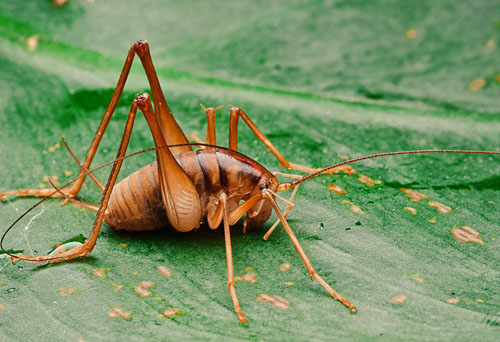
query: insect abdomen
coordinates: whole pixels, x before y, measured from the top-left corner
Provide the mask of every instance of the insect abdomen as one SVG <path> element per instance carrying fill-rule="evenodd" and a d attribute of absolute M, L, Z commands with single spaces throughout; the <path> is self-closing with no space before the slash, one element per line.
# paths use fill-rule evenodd
<path fill-rule="evenodd" d="M 211 195 L 215 195 L 222 190 L 229 196 L 228 205 L 229 210 L 235 209 L 241 200 L 246 200 L 259 189 L 258 185 L 262 178 L 273 177 L 264 167 L 249 158 L 231 150 L 221 148 L 184 152 L 177 157 L 180 165 L 194 184 L 199 195 L 202 209 L 202 219 L 206 216 Z M 157 229 L 168 225 L 168 220 L 161 196 L 157 163 L 153 162 L 133 173 L 114 186 L 104 220 L 109 225 L 119 229 L 140 231 Z M 266 221 L 270 214 L 270 210 L 264 210 L 267 214 L 252 218 L 249 223 L 254 222 L 255 228 Z"/>
<path fill-rule="evenodd" d="M 109 202 L 104 221 L 109 225 L 119 229 L 142 231 L 145 230 L 151 230 L 167 226 L 168 222 L 159 189 L 159 181 L 156 161 L 138 170 L 114 186 Z"/>

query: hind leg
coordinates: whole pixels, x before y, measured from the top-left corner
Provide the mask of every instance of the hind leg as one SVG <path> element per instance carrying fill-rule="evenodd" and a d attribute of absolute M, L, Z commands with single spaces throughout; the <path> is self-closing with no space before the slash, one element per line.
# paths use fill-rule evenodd
<path fill-rule="evenodd" d="M 188 141 L 172 115 L 163 94 L 150 54 L 148 42 L 144 41 L 138 41 L 131 46 L 123 66 L 121 74 L 107 108 L 102 118 L 84 161 L 81 165 L 81 170 L 79 174 L 79 179 L 68 189 L 63 189 L 59 192 L 52 194 L 53 190 L 35 189 L 24 189 L 8 191 L 0 194 L 0 200 L 9 195 L 44 197 L 49 196 L 57 198 L 65 198 L 63 205 L 67 203 L 69 199 L 76 198 L 88 174 L 86 170 L 90 169 L 91 164 L 96 153 L 102 138 L 114 113 L 122 93 L 134 58 L 137 53 L 141 61 L 149 82 L 155 107 L 155 115 L 159 123 L 162 132 L 167 140 L 167 144 L 188 144 Z M 186 145 L 170 149 L 174 156 L 182 152 L 192 150 L 190 146 Z"/>

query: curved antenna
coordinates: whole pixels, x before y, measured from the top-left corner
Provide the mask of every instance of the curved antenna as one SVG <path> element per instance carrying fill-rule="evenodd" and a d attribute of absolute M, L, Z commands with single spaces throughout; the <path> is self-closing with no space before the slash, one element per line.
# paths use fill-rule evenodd
<path fill-rule="evenodd" d="M 380 157 L 399 155 L 417 154 L 432 153 L 456 153 L 477 154 L 500 155 L 500 152 L 494 151 L 484 151 L 462 150 L 416 150 L 412 151 L 402 151 L 382 153 L 375 154 L 357 158 L 352 159 L 332 165 L 328 167 L 319 170 L 296 181 L 283 183 L 279 184 L 278 190 L 283 191 L 288 190 L 302 183 L 323 173 L 338 167 L 348 164 L 364 160 L 369 159 Z"/>

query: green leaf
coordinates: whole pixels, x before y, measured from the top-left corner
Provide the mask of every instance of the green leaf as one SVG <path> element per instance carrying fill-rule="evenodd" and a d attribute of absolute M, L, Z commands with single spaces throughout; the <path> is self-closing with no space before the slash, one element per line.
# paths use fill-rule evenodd
<path fill-rule="evenodd" d="M 499 123 L 498 4 L 488 1 L 461 3 L 450 1 L 409 3 L 396 1 L 313 2 L 293 1 L 240 2 L 86 1 L 71 0 L 59 8 L 46 1 L 0 3 L 0 181 L 0 192 L 12 189 L 50 187 L 44 177 L 55 176 L 62 185 L 80 170 L 59 141 L 63 134 L 75 154 L 83 160 L 111 95 L 130 44 L 139 39 L 148 39 L 168 103 L 185 134 L 205 135 L 205 116 L 198 103 L 215 106 L 230 102 L 244 109 L 284 155 L 293 162 L 317 168 L 377 152 L 435 148 L 483 150 L 499 150 Z M 499 165 L 497 156 L 430 154 L 373 159 L 352 165 L 357 174 L 322 175 L 301 185 L 288 220 L 317 271 L 334 289 L 357 305 L 358 315 L 352 315 L 309 276 L 286 234 L 275 231 L 266 243 L 261 238 L 275 220 L 275 215 L 259 231 L 242 234 L 240 224 L 231 229 L 235 275 L 248 275 L 257 282 L 236 282 L 239 302 L 250 323 L 248 328 L 239 326 L 228 291 L 223 231 L 203 229 L 193 234 L 178 234 L 167 229 L 146 233 L 122 232 L 105 225 L 90 256 L 62 264 L 44 265 L 0 259 L 0 341 L 35 340 L 202 340 L 372 340 L 383 337 L 389 340 L 497 340 L 500 303 Z M 72 236 L 89 236 L 95 214 L 50 199 L 26 216 L 5 238 L 4 248 L 42 255 Z M 107 130 L 93 165 L 100 165 L 114 159 L 133 95 L 149 89 L 143 71 L 136 61 L 114 117 Z M 279 163 L 242 123 L 239 132 L 239 150 L 275 172 Z M 7 197 L 0 205 L 0 225 L 4 229 L 38 200 Z M 139 114 L 128 151 L 142 150 L 153 145 L 147 125 Z M 151 153 L 125 161 L 119 180 L 155 159 Z M 217 112 L 217 137 L 220 144 L 228 143 L 228 109 Z M 101 192 L 88 180 L 80 193 L 80 199 L 98 204 Z M 257 299 L 261 294 L 278 295 L 291 304 L 284 311 Z M 150 296 L 142 297 L 134 291 L 143 281 L 154 282 Z M 482 244 L 461 242 L 460 235 L 479 232 Z M 428 196 L 414 203 L 401 188 Z M 340 195 L 326 189 L 332 182 L 346 191 Z M 95 175 L 106 181 L 109 167 Z M 452 209 L 444 214 L 435 201 Z M 285 264 L 292 265 L 288 271 L 279 270 Z"/>

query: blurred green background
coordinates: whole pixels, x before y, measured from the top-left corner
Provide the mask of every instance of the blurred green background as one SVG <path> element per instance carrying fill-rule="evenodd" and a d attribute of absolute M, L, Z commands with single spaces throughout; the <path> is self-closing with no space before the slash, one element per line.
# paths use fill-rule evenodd
<path fill-rule="evenodd" d="M 500 1 L 166 1 L 70 0 L 58 7 L 50 1 L 0 1 L 0 192 L 18 188 L 48 186 L 45 176 L 56 176 L 61 185 L 79 170 L 66 151 L 58 145 L 63 134 L 78 157 L 83 159 L 114 88 L 129 46 L 138 39 L 148 39 L 167 101 L 184 132 L 204 136 L 206 118 L 198 103 L 214 106 L 230 103 L 242 107 L 289 160 L 316 167 L 377 152 L 432 148 L 497 150 L 500 142 L 499 96 L 500 86 Z M 500 336 L 499 204 L 500 166 L 497 157 L 435 154 L 377 159 L 353 165 L 358 173 L 321 176 L 301 185 L 289 222 L 317 270 L 333 287 L 357 305 L 359 313 L 353 316 L 339 303 L 332 300 L 319 284 L 311 281 L 287 236 L 276 232 L 266 243 L 261 238 L 274 219 L 265 224 L 262 230 L 241 235 L 241 224 L 232 229 L 235 272 L 240 277 L 252 266 L 258 282 L 236 282 L 240 303 L 251 324 L 247 328 L 238 326 L 227 287 L 223 231 L 204 231 L 185 235 L 164 231 L 141 234 L 118 232 L 105 225 L 90 257 L 57 265 L 10 264 L 7 258 L 0 258 L 0 340 L 86 341 L 105 340 L 273 340 L 498 340 Z M 69 206 L 61 208 L 58 201 L 47 201 L 18 225 L 6 239 L 6 248 L 44 254 L 55 244 L 90 231 L 94 214 Z M 93 165 L 98 165 L 114 159 L 130 103 L 136 93 L 149 90 L 140 63 L 135 63 L 123 97 Z M 238 148 L 275 172 L 279 164 L 242 124 Z M 9 198 L 0 204 L 0 223 L 3 230 L 37 200 Z M 128 152 L 152 146 L 151 133 L 139 114 Z M 483 244 L 465 243 L 452 236 L 451 229 L 465 225 L 480 233 Z M 218 143 L 228 144 L 228 107 L 217 114 Z M 120 177 L 124 177 L 154 159 L 151 153 L 126 161 Z M 279 295 L 291 304 L 285 311 L 255 300 L 261 294 Z M 88 181 L 81 192 L 82 199 L 98 204 L 100 192 Z M 142 298 L 133 291 L 140 281 L 155 281 L 149 297 Z M 424 193 L 428 198 L 414 203 L 401 191 L 401 187 Z M 117 307 L 131 314 L 127 320 L 107 317 L 110 310 Z M 169 307 L 181 308 L 181 314 L 171 318 L 157 317 Z M 452 208 L 450 213 L 440 213 L 427 202 L 436 201 Z M 358 179 L 363 174 L 382 182 L 369 187 Z M 333 182 L 347 192 L 341 196 L 326 189 Z M 168 266 L 173 275 L 167 278 L 157 272 L 157 266 Z M 365 214 L 352 213 L 350 205 L 358 205 Z M 105 269 L 105 278 L 96 277 L 92 271 Z M 285 262 L 292 266 L 287 272 L 279 269 Z M 104 181 L 109 169 L 97 174 Z"/>

